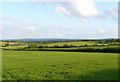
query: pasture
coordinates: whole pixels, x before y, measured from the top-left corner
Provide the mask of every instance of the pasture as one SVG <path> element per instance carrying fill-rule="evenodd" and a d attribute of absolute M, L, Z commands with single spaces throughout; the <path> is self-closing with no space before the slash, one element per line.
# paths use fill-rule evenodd
<path fill-rule="evenodd" d="M 36 51 L 17 51 L 7 50 L 3 50 L 3 72 L 2 76 L 3 80 L 117 80 L 118 78 L 118 54 L 116 53 L 97 53 L 91 52 L 93 53 L 83 52 L 62 52 Z"/>
<path fill-rule="evenodd" d="M 93 45 L 97 43 L 96 41 L 75 41 L 73 42 L 60 42 L 56 43 L 46 44 L 48 46 L 52 46 L 57 45 L 61 46 L 65 44 L 70 45 L 78 46 L 82 46 L 86 44 L 89 45 Z"/>

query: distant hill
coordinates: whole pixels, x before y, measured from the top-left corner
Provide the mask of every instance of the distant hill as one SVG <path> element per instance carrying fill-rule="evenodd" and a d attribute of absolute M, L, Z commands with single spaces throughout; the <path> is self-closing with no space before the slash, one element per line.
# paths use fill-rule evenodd
<path fill-rule="evenodd" d="M 22 39 L 18 39 L 21 41 L 67 41 L 72 39 L 65 39 L 53 38 L 35 38 L 37 39 L 29 38 L 24 38 Z"/>
<path fill-rule="evenodd" d="M 100 39 L 69 39 L 55 38 L 23 38 L 19 39 L 5 39 L 1 41 L 24 41 L 28 42 L 35 41 L 43 42 L 48 41 L 52 41 L 56 42 L 61 41 L 82 41 L 86 40 L 84 41 L 91 40 L 108 40 L 115 39 L 116 40 L 118 38 L 114 38 Z"/>
<path fill-rule="evenodd" d="M 66 39 L 54 38 L 24 38 L 20 39 L 5 39 L 2 41 L 29 41 L 27 42 L 32 41 L 42 41 L 40 42 L 49 41 L 67 41 L 78 40 L 80 39 Z"/>

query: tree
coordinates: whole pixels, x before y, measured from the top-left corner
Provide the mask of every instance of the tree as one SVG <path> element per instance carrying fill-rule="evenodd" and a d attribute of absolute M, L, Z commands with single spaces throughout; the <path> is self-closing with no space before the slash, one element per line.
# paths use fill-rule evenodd
<path fill-rule="evenodd" d="M 85 48 L 86 47 L 89 45 L 85 44 Z"/>
<path fill-rule="evenodd" d="M 55 45 L 52 47 L 56 48 L 59 48 L 59 45 Z"/>
<path fill-rule="evenodd" d="M 3 46 L 6 47 L 10 46 L 9 43 L 7 43 Z"/>
<path fill-rule="evenodd" d="M 70 46 L 68 44 L 64 44 L 63 46 L 64 48 L 68 48 Z"/>

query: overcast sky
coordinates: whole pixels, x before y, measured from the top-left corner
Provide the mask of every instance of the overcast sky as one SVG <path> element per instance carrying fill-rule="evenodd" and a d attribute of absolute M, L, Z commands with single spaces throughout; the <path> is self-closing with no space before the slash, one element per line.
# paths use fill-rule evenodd
<path fill-rule="evenodd" d="M 2 26 L 2 32 L 0 35 L 1 37 L 2 35 L 3 39 L 20 38 L 74 38 L 78 39 L 93 38 L 114 38 L 118 37 L 118 26 L 117 22 L 118 16 L 118 3 L 116 2 L 94 2 L 94 0 L 71 0 L 71 2 L 59 2 L 61 1 L 55 2 L 51 2 L 47 0 L 43 0 L 47 2 L 41 2 L 41 0 L 30 0 L 33 2 L 24 2 L 25 0 L 22 0 L 23 2 L 15 2 L 12 0 L 13 2 L 7 2 L 0 4 L 2 10 L 0 10 L 0 13 L 2 13 L 2 23 L 0 23 Z M 116 1 L 118 0 L 113 0 Z"/>

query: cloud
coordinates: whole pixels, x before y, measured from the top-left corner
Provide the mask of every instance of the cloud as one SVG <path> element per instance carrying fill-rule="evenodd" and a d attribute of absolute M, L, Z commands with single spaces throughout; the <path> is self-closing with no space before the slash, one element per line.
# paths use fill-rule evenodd
<path fill-rule="evenodd" d="M 62 13 L 66 15 L 70 15 L 75 16 L 81 18 L 82 21 L 86 21 L 90 19 L 96 19 L 104 17 L 101 15 L 100 14 L 97 9 L 93 0 L 71 0 L 71 2 L 61 3 L 60 4 L 61 6 L 55 8 L 55 11 L 59 13 Z"/>
<path fill-rule="evenodd" d="M 118 33 L 118 28 L 113 28 L 112 31 Z"/>
<path fill-rule="evenodd" d="M 3 17 L 2 22 L 2 32 L 3 38 L 20 38 L 25 37 L 29 35 L 29 36 L 33 35 L 33 32 L 36 32 L 38 28 L 39 27 L 41 27 L 39 25 L 35 25 L 32 23 L 27 23 L 23 21 L 16 19 Z"/>
<path fill-rule="evenodd" d="M 116 19 L 114 20 L 118 19 L 118 8 L 114 7 L 113 8 L 109 8 L 107 11 L 108 15 L 109 15 L 114 19 Z"/>
<path fill-rule="evenodd" d="M 61 37 L 64 36 L 60 33 L 56 33 L 56 34 L 57 37 Z"/>
<path fill-rule="evenodd" d="M 97 9 L 96 10 L 95 4 L 93 0 L 81 0 L 83 1 L 79 0 L 77 0 L 73 1 L 71 4 L 70 2 L 71 9 L 72 11 L 70 12 L 73 12 L 77 15 L 85 19 L 94 18 L 99 17 L 100 16 Z"/>
<path fill-rule="evenodd" d="M 116 34 L 117 36 L 118 32 L 118 28 L 114 28 L 107 30 L 101 29 L 103 28 L 99 28 L 96 30 L 97 31 L 93 33 L 98 34 L 108 34 L 108 35 L 112 34 Z"/>
<path fill-rule="evenodd" d="M 61 13 L 65 15 L 70 15 L 70 12 L 68 10 L 61 6 L 57 6 L 55 9 L 56 14 L 57 13 Z"/>
<path fill-rule="evenodd" d="M 81 20 L 85 21 L 89 19 L 96 19 L 104 17 L 101 15 L 100 14 L 97 9 L 95 4 L 94 0 L 33 0 L 35 1 L 31 0 L 32 1 L 38 3 L 39 3 L 43 2 L 44 5 L 44 2 L 49 3 L 56 2 L 55 4 L 59 5 L 58 4 L 60 5 L 58 6 L 57 6 L 54 8 L 55 12 L 60 13 L 66 15 L 70 16 L 69 15 L 75 16 L 81 18 Z M 66 3 L 63 3 L 64 2 Z"/>
<path fill-rule="evenodd" d="M 28 28 L 29 30 L 33 32 L 37 30 L 37 27 L 36 26 L 32 26 Z"/>
<path fill-rule="evenodd" d="M 54 25 L 45 25 L 45 26 L 40 24 L 38 21 L 36 24 L 36 21 L 28 22 L 30 23 L 26 22 L 25 22 L 22 20 L 11 18 L 4 17 L 2 21 L 3 32 L 2 30 L 3 39 L 4 38 L 17 38 L 30 37 L 34 37 L 32 38 L 39 37 L 37 38 L 42 37 L 61 37 L 59 38 L 63 37 L 63 34 L 65 32 L 69 30 L 67 29 L 71 29 L 70 28 L 63 26 L 59 25 L 61 26 L 57 25 L 58 26 Z M 61 31 L 63 32 L 62 34 Z M 47 30 L 48 29 L 50 30 Z"/>
<path fill-rule="evenodd" d="M 97 31 L 99 33 L 105 33 L 105 30 L 104 30 L 100 28 L 98 28 Z"/>
<path fill-rule="evenodd" d="M 19 29 L 19 30 L 23 30 L 36 31 L 38 29 L 36 28 L 40 26 L 39 25 L 35 25 L 31 23 L 29 23 L 16 19 L 3 17 L 2 22 L 3 25 L 8 25 L 6 26 L 10 25 L 11 28 L 11 26 Z"/>

